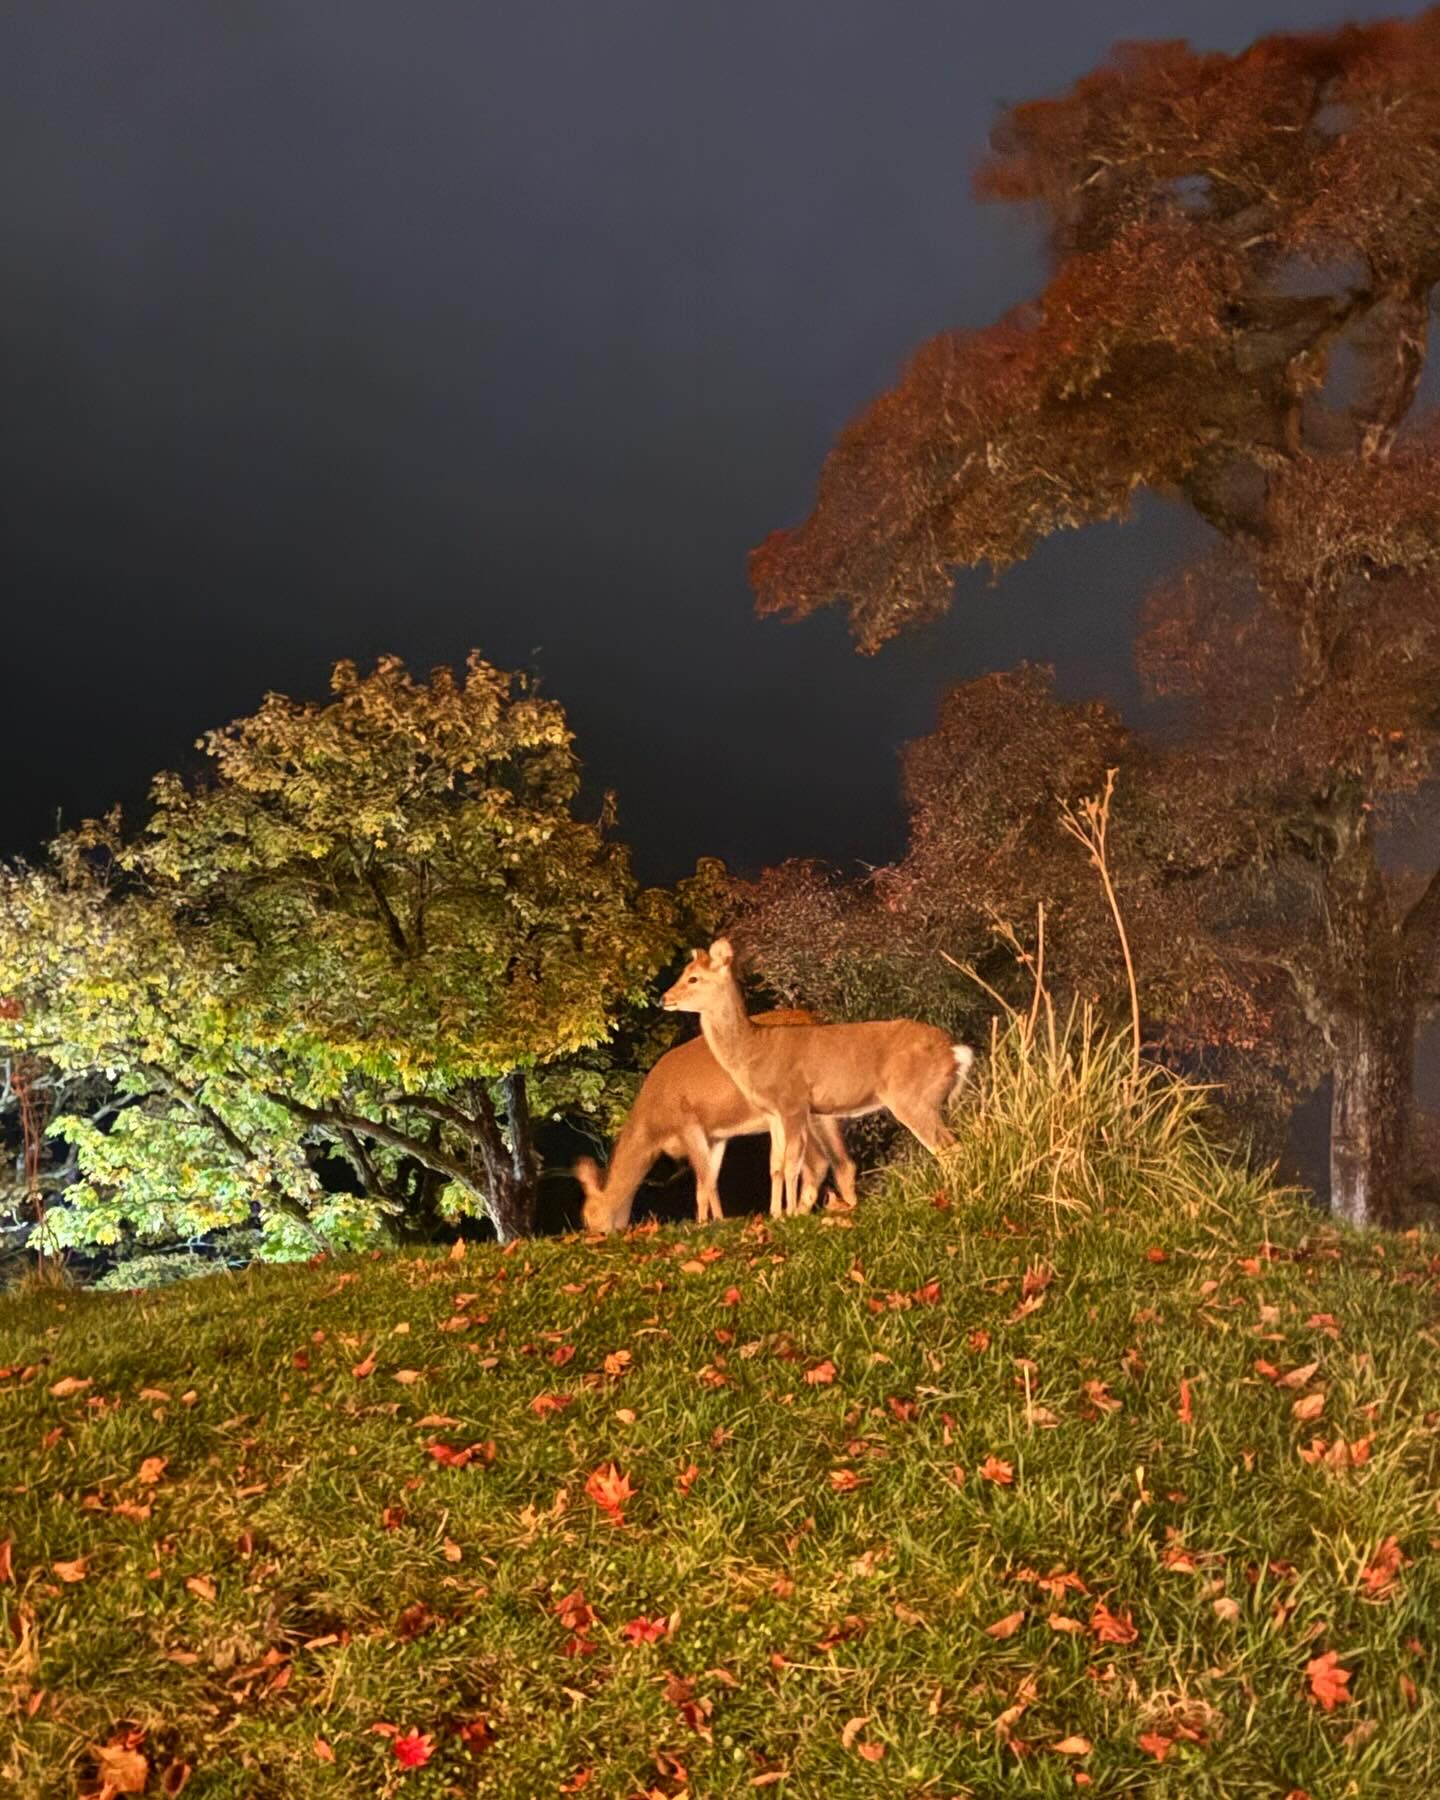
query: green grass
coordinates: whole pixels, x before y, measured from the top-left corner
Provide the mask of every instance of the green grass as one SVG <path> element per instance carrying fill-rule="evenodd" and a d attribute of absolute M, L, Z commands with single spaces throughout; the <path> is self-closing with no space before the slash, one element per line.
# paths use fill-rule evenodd
<path fill-rule="evenodd" d="M 554 1795 L 588 1769 L 586 1796 L 1071 1794 L 1421 1796 L 1440 1790 L 1434 1683 L 1439 1369 L 1434 1240 L 1345 1234 L 1216 1163 L 1194 1132 L 1191 1098 L 1150 1093 L 1151 1121 L 1122 1127 L 1074 1090 L 1028 1110 L 1001 1048 L 984 1119 L 967 1128 L 942 1180 L 930 1163 L 873 1183 L 858 1213 L 669 1233 L 249 1271 L 132 1297 L 48 1291 L 0 1306 L 0 1537 L 13 1539 L 0 1737 L 0 1791 L 23 1798 L 97 1791 L 96 1749 L 131 1734 L 159 1794 L 189 1765 L 188 1796 Z M 1327 1714 L 1308 1694 L 1306 1664 L 1332 1649 L 1351 1673 L 1351 1698 Z M 586 1494 L 587 1477 L 613 1461 L 635 1490 L 615 1525 Z M 429 1765 L 406 1770 L 376 1723 L 433 1735 Z M 1342 1469 L 1298 1454 L 1313 1439 L 1367 1441 L 1368 1461 Z M 1409 1561 L 1374 1595 L 1363 1573 L 1392 1536 Z M 556 1604 L 579 1587 L 594 1616 L 576 1647 Z M 426 1445 L 494 1444 L 463 1467 L 441 1467 Z M 621 1627 L 640 1616 L 672 1621 L 659 1642 L 628 1643 Z M 1097 1607 L 1133 1624 L 1133 1642 L 1102 1642 Z M 1298 1388 L 1256 1373 L 1257 1358 L 1281 1372 L 1319 1363 Z M 1012 1465 L 1010 1486 L 981 1476 L 988 1456 Z M 59 1581 L 51 1565 L 84 1558 L 83 1580 Z M 1324 1395 L 1317 1420 L 1292 1416 L 1304 1396 Z M 1069 1572 L 1084 1585 L 1046 1591 L 1042 1578 Z M 571 1402 L 540 1417 L 532 1402 L 550 1393 Z M 1009 1637 L 983 1629 L 1021 1612 Z"/>

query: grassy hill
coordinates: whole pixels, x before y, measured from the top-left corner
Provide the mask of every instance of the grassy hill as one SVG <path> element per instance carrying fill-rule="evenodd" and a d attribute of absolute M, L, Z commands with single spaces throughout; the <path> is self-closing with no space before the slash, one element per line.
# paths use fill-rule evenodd
<path fill-rule="evenodd" d="M 208 1796 L 643 1795 L 1272 1795 L 1420 1797 L 1440 1789 L 1437 1719 L 1437 1244 L 1345 1234 L 1209 1159 L 1186 1111 L 1159 1102 L 1144 1144 L 1099 1128 L 1079 1149 L 1050 1134 L 1032 1156 L 998 1125 L 969 1132 L 942 1179 L 929 1164 L 874 1186 L 856 1214 L 480 1250 L 264 1269 L 136 1296 L 49 1292 L 0 1306 L 0 1605 L 8 1615 L 0 1787 L 15 1796 L 138 1791 Z"/>

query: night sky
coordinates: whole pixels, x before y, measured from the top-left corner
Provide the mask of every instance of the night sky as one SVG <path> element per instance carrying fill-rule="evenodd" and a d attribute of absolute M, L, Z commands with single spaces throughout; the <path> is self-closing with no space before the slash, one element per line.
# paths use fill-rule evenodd
<path fill-rule="evenodd" d="M 927 334 L 987 322 L 1036 286 L 1040 244 L 1019 216 L 971 202 L 969 179 L 998 106 L 1067 85 L 1121 37 L 1169 35 L 1236 49 L 1261 32 L 1420 9 L 1318 0 L 1188 0 L 990 5 L 891 0 L 538 0 L 528 4 L 289 0 L 247 5 L 45 0 L 0 12 L 0 602 L 5 608 L 0 854 L 31 849 L 54 825 L 139 796 L 153 771 L 183 762 L 197 733 L 252 709 L 266 688 L 320 696 L 331 661 L 394 649 L 420 671 L 477 647 L 500 665 L 533 667 L 568 710 L 593 787 L 613 786 L 644 877 L 671 880 L 709 852 L 746 871 L 791 854 L 885 861 L 902 844 L 894 751 L 930 726 L 943 687 L 1027 655 L 1057 662 L 1064 693 L 1133 700 L 1130 630 L 1144 588 L 1196 538 L 1179 513 L 1148 503 L 1136 524 L 1053 541 L 995 588 L 967 575 L 951 619 L 868 660 L 853 655 L 839 612 L 794 627 L 754 620 L 743 559 L 765 532 L 803 517 L 831 437 Z"/>

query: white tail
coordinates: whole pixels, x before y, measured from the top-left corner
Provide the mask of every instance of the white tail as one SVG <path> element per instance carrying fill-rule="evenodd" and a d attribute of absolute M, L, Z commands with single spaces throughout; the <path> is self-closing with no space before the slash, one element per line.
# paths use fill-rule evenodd
<path fill-rule="evenodd" d="M 729 1138 L 767 1131 L 769 1121 L 741 1092 L 715 1059 L 703 1036 L 665 1052 L 648 1073 L 616 1142 L 603 1185 L 596 1165 L 589 1157 L 578 1160 L 574 1171 L 584 1190 L 583 1220 L 587 1230 L 617 1231 L 629 1224 L 635 1192 L 660 1154 L 688 1160 L 695 1174 L 698 1223 L 722 1217 L 717 1182 Z M 838 1127 L 831 1119 L 817 1119 L 803 1153 L 802 1211 L 813 1205 L 828 1172 L 832 1171 L 843 1198 L 853 1203 L 855 1172 Z M 815 1023 L 811 1014 L 797 1010 L 760 1015 L 767 1027 L 790 1028 Z"/>
<path fill-rule="evenodd" d="M 771 1136 L 771 1213 L 797 1209 L 799 1176 L 809 1136 L 820 1118 L 853 1117 L 887 1109 L 934 1154 L 955 1141 L 942 1116 L 947 1102 L 969 1074 L 975 1055 L 968 1046 L 955 1044 L 938 1028 L 907 1020 L 828 1025 L 792 1025 L 780 1030 L 748 1017 L 734 973 L 732 946 L 722 937 L 706 951 L 697 950 L 661 1002 L 668 1009 L 698 1012 L 705 1038 L 717 1062 L 767 1122 Z"/>

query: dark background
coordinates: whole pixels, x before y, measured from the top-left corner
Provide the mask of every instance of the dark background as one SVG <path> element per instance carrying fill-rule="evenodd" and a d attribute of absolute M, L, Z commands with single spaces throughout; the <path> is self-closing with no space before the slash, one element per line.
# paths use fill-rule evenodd
<path fill-rule="evenodd" d="M 998 105 L 1068 84 L 1120 37 L 1165 35 L 1234 48 L 1266 29 L 1317 27 L 1398 8 L 1314 0 L 979 5 L 898 0 L 541 0 L 525 5 L 418 0 L 271 0 L 270 4 L 47 0 L 0 10 L 0 542 L 4 661 L 0 854 L 31 850 L 55 825 L 141 796 L 153 771 L 184 761 L 197 733 L 252 709 L 266 688 L 319 696 L 332 660 L 396 650 L 418 671 L 477 647 L 502 666 L 533 666 L 570 713 L 594 788 L 615 787 L 642 875 L 668 881 L 710 852 L 747 871 L 790 854 L 884 861 L 901 847 L 894 751 L 929 726 L 943 686 L 1028 655 L 1057 661 L 1065 693 L 1134 700 L 1128 645 L 1137 600 L 1196 528 L 1155 502 L 1133 524 L 1053 541 L 995 588 L 967 576 L 952 619 L 869 660 L 854 656 L 838 613 L 794 628 L 753 619 L 743 557 L 764 532 L 803 516 L 830 438 L 928 333 L 989 320 L 1036 286 L 1041 246 L 1022 218 L 971 202 L 968 182 Z"/>

